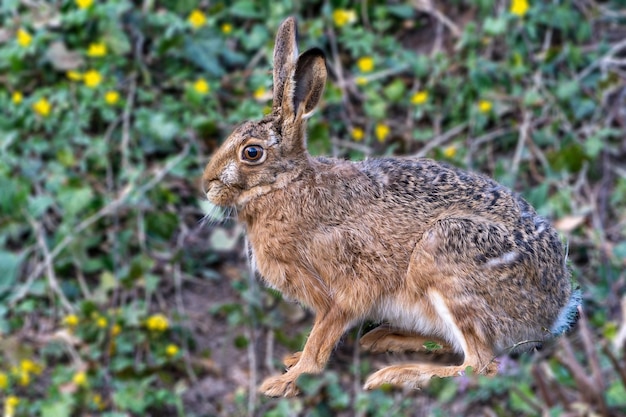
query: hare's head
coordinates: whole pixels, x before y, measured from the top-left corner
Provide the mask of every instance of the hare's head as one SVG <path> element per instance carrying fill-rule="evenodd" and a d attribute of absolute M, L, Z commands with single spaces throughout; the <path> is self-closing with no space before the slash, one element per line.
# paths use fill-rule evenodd
<path fill-rule="evenodd" d="M 322 50 L 315 48 L 307 51 L 298 56 L 296 41 L 296 23 L 294 18 L 289 18 L 281 24 L 276 39 L 273 58 L 274 62 L 273 77 L 273 98 L 272 113 L 259 121 L 250 121 L 238 126 L 215 153 L 203 174 L 203 187 L 210 202 L 219 206 L 233 206 L 242 207 L 247 202 L 276 188 L 283 187 L 309 164 L 306 148 L 305 120 L 311 116 L 322 95 L 326 79 L 325 59 Z"/>

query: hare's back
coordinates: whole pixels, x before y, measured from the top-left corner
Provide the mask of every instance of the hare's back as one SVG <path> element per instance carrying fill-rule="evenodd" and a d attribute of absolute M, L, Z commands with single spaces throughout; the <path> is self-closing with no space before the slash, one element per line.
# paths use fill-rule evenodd
<path fill-rule="evenodd" d="M 488 177 L 481 174 L 465 171 L 447 164 L 428 159 L 396 158 L 369 159 L 360 163 L 359 169 L 379 185 L 384 199 L 389 203 L 406 208 L 410 207 L 419 211 L 417 215 L 433 219 L 450 214 L 481 216 L 497 221 L 510 222 L 513 218 L 534 220 L 537 216 L 535 211 L 527 202 L 507 188 Z"/>

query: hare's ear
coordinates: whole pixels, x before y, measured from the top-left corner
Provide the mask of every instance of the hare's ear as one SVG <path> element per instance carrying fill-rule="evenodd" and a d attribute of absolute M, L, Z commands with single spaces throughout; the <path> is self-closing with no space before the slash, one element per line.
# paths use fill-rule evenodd
<path fill-rule="evenodd" d="M 323 93 L 326 82 L 327 73 L 324 52 L 318 48 L 313 48 L 303 53 L 298 59 L 293 79 L 295 86 L 293 94 L 292 103 L 294 115 L 298 116 L 305 119 L 312 115 Z"/>
<path fill-rule="evenodd" d="M 273 108 L 276 112 L 282 105 L 285 89 L 293 74 L 298 55 L 297 40 L 297 29 L 295 17 L 289 17 L 280 25 L 276 38 L 273 56 Z"/>

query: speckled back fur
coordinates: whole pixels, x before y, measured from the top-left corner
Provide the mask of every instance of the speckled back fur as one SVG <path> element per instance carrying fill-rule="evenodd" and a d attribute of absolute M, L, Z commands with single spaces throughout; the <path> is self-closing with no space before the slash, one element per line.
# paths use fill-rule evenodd
<path fill-rule="evenodd" d="M 259 390 L 269 396 L 290 396 L 298 393 L 295 381 L 300 374 L 321 372 L 337 341 L 348 328 L 367 319 L 387 323 L 364 336 L 360 343 L 370 351 L 421 351 L 425 340 L 437 340 L 449 350 L 463 354 L 463 363 L 453 366 L 409 364 L 386 367 L 369 377 L 364 386 L 370 390 L 386 384 L 420 388 L 432 377 L 456 376 L 469 366 L 482 373 L 496 374 L 495 356 L 521 344 L 531 346 L 569 328 L 580 303 L 580 293 L 572 290 L 563 246 L 554 228 L 520 197 L 490 178 L 426 159 L 386 158 L 355 162 L 326 158 L 313 158 L 306 152 L 306 121 L 321 98 L 327 76 L 323 53 L 316 48 L 297 56 L 295 19 L 289 18 L 279 28 L 274 55 L 274 100 L 272 113 L 259 121 L 245 122 L 234 131 L 208 163 L 202 179 L 208 200 L 217 205 L 236 207 L 240 222 L 246 227 L 254 267 L 268 284 L 317 313 L 315 323 L 304 350 L 284 359 L 288 372 L 267 379 Z"/>

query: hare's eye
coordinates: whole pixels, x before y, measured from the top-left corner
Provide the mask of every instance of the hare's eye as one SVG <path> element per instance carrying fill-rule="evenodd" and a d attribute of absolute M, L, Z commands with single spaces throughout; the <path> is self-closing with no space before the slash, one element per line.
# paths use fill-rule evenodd
<path fill-rule="evenodd" d="M 261 146 L 257 145 L 251 145 L 244 148 L 242 156 L 245 161 L 250 162 L 260 162 L 264 154 L 264 150 Z"/>

